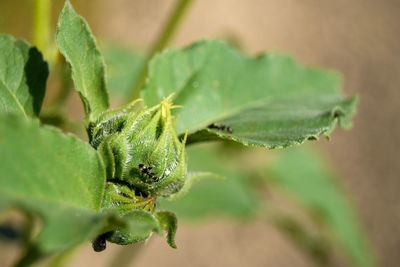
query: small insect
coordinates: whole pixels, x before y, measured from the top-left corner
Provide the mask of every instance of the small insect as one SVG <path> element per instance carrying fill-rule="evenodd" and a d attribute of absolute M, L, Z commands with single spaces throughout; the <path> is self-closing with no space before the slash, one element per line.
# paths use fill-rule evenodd
<path fill-rule="evenodd" d="M 233 129 L 229 126 L 222 124 L 213 123 L 208 126 L 209 129 L 214 129 L 228 132 L 229 133 L 233 133 Z"/>
<path fill-rule="evenodd" d="M 150 166 L 148 167 L 143 164 L 139 164 L 138 167 L 141 173 L 146 175 L 148 177 L 154 181 L 158 181 L 159 179 L 156 175 L 155 173 L 151 172 L 152 167 Z"/>

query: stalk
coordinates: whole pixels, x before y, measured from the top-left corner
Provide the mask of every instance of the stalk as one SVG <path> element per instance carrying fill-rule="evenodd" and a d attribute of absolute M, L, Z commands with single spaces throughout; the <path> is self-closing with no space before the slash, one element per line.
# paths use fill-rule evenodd
<path fill-rule="evenodd" d="M 188 10 L 190 6 L 194 1 L 192 0 L 178 0 L 174 7 L 165 25 L 158 36 L 147 54 L 143 64 L 141 68 L 139 77 L 133 86 L 131 92 L 130 96 L 128 98 L 129 101 L 139 97 L 140 90 L 145 81 L 148 73 L 147 68 L 149 62 L 154 55 L 158 52 L 164 49 L 170 42 L 174 36 L 182 22 L 184 17 Z"/>
<path fill-rule="evenodd" d="M 33 27 L 32 36 L 33 44 L 43 53 L 45 58 L 50 57 L 49 44 L 51 13 L 51 0 L 34 0 L 33 17 Z"/>

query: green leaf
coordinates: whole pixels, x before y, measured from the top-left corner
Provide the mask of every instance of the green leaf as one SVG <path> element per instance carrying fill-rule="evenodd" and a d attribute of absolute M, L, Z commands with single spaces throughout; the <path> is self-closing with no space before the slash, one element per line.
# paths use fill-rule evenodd
<path fill-rule="evenodd" d="M 167 243 L 173 248 L 177 248 L 175 241 L 175 237 L 177 229 L 177 219 L 175 214 L 171 212 L 165 211 L 161 211 L 156 213 L 156 216 L 163 230 L 167 232 Z"/>
<path fill-rule="evenodd" d="M 104 189 L 105 177 L 104 169 L 96 151 L 88 145 L 74 137 L 62 134 L 59 130 L 51 127 L 40 126 L 38 121 L 29 121 L 13 116 L 0 116 L 0 177 L 0 207 L 17 208 L 39 217 L 42 222 L 42 230 L 33 242 L 36 251 L 45 254 L 66 249 L 86 240 L 93 238 L 104 226 L 109 215 L 97 213 Z"/>
<path fill-rule="evenodd" d="M 257 203 L 259 200 L 246 183 L 246 179 L 236 170 L 228 164 L 229 159 L 222 160 L 214 146 L 207 145 L 189 147 L 187 151 L 190 171 L 194 173 L 200 172 L 205 169 L 219 175 L 219 177 L 224 176 L 228 178 L 222 179 L 202 179 L 194 183 L 186 194 L 178 198 L 168 199 L 159 199 L 158 203 L 160 209 L 173 211 L 180 218 L 182 217 L 191 220 L 198 220 L 206 218 L 217 217 L 248 218 L 254 216 L 259 207 Z"/>
<path fill-rule="evenodd" d="M 354 109 L 354 99 L 344 97 L 340 91 L 340 79 L 336 73 L 328 71 L 304 67 L 287 56 L 275 53 L 265 54 L 251 59 L 220 41 L 203 41 L 183 49 L 168 50 L 155 57 L 150 63 L 148 80 L 143 92 L 143 97 L 147 105 L 153 105 L 174 92 L 174 103 L 184 107 L 176 110 L 177 120 L 177 132 L 183 134 L 186 129 L 195 136 L 189 136 L 189 142 L 201 141 L 213 139 L 229 139 L 248 145 L 264 146 L 269 148 L 284 147 L 299 143 L 322 134 L 329 134 L 339 119 L 343 126 L 348 126 Z M 206 129 L 211 123 L 232 128 L 232 132 L 220 129 Z"/>
<path fill-rule="evenodd" d="M 143 210 L 133 210 L 123 216 L 121 220 L 125 223 L 122 228 L 115 232 L 113 234 L 109 241 L 111 241 L 118 244 L 125 245 L 134 243 L 144 241 L 150 237 L 153 232 L 159 233 L 161 231 L 161 227 L 157 217 L 150 213 Z"/>
<path fill-rule="evenodd" d="M 354 266 L 374 266 L 374 261 L 373 256 L 352 210 L 343 192 L 328 170 L 314 154 L 306 150 L 296 149 L 291 149 L 280 153 L 269 165 L 267 169 L 268 177 L 273 178 L 274 183 L 296 199 L 305 206 L 312 215 L 324 224 L 328 226 L 333 235 Z"/>
<path fill-rule="evenodd" d="M 88 25 L 84 19 L 75 12 L 69 1 L 66 1 L 65 5 L 60 15 L 57 26 L 56 41 L 58 47 L 66 59 L 71 64 L 72 74 L 76 89 L 79 93 L 83 103 L 87 117 L 92 121 L 96 119 L 99 114 L 108 109 L 108 98 L 105 79 L 105 71 L 104 60 L 97 47 L 95 39 L 91 33 Z"/>
<path fill-rule="evenodd" d="M 138 52 L 117 45 L 111 44 L 106 44 L 102 49 L 106 64 L 107 68 L 107 81 L 110 97 L 112 98 L 114 97 L 125 101 L 128 96 L 132 94 L 131 90 L 139 77 L 142 66 L 144 63 L 144 56 Z"/>
<path fill-rule="evenodd" d="M 45 92 L 46 82 L 48 74 L 48 67 L 41 54 L 36 48 L 21 40 L 19 40 L 9 35 L 0 34 L 0 113 L 14 113 L 21 114 L 27 117 L 35 117 L 39 115 Z"/>
<path fill-rule="evenodd" d="M 284 104 L 279 100 L 254 107 L 246 109 L 239 113 L 218 121 L 214 126 L 223 125 L 228 126 L 232 129 L 233 133 L 222 130 L 209 128 L 196 132 L 188 137 L 188 144 L 202 141 L 224 139 L 236 141 L 248 146 L 262 146 L 271 149 L 288 147 L 300 144 L 307 140 L 318 140 L 320 135 L 328 136 L 332 132 L 336 125 L 338 119 L 342 126 L 348 126 L 348 119 L 349 115 L 354 113 L 356 102 L 354 98 L 344 99 L 319 99 L 317 97 L 299 102 L 298 99 L 292 102 L 286 99 Z"/>

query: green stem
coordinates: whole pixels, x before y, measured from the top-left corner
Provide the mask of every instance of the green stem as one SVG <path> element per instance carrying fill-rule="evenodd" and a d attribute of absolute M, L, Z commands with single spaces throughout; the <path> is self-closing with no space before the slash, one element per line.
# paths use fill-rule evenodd
<path fill-rule="evenodd" d="M 191 3 L 193 3 L 193 0 L 178 0 L 172 12 L 161 33 L 156 40 L 152 47 L 150 51 L 149 56 L 151 56 L 166 47 L 173 37 L 180 25 L 182 21 L 182 19 L 186 13 Z"/>
<path fill-rule="evenodd" d="M 140 74 L 138 79 L 131 90 L 131 94 L 128 100 L 131 100 L 139 97 L 140 89 L 144 82 L 147 76 L 147 67 L 149 62 L 154 55 L 158 52 L 166 47 L 174 36 L 181 23 L 184 16 L 186 14 L 189 7 L 193 2 L 193 0 L 178 0 L 168 19 L 164 27 L 156 40 L 149 51 L 141 68 Z"/>
<path fill-rule="evenodd" d="M 33 30 L 32 35 L 33 43 L 44 55 L 47 59 L 50 53 L 49 50 L 50 23 L 51 19 L 51 0 L 34 0 L 33 17 Z"/>

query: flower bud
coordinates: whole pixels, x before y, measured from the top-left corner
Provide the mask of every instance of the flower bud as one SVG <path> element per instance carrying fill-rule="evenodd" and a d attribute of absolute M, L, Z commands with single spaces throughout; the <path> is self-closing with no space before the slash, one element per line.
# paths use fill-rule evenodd
<path fill-rule="evenodd" d="M 106 168 L 107 181 L 102 206 L 102 210 L 112 210 L 122 217 L 135 215 L 134 210 L 141 210 L 151 216 L 154 212 L 156 199 L 159 195 L 166 197 L 178 192 L 184 186 L 186 175 L 186 155 L 185 150 L 186 134 L 181 142 L 175 133 L 173 118 L 171 114 L 172 104 L 168 97 L 158 105 L 150 108 L 141 107 L 139 100 L 123 108 L 105 112 L 96 122 L 89 125 L 88 130 L 91 145 L 99 151 Z M 109 229 L 93 241 L 93 248 L 97 251 L 105 250 L 106 240 L 123 245 L 141 241 L 146 239 L 150 236 L 150 232 L 134 232 L 122 227 L 115 229 Z"/>
<path fill-rule="evenodd" d="M 89 128 L 90 144 L 99 151 L 106 166 L 107 180 L 111 182 L 126 184 L 138 194 L 155 197 L 160 196 L 168 196 L 177 192 L 181 189 L 185 181 L 186 173 L 186 159 L 185 146 L 186 136 L 180 141 L 175 132 L 173 118 L 171 114 L 172 104 L 168 97 L 158 105 L 150 108 L 138 108 L 140 102 L 135 102 L 122 109 L 110 111 L 104 114 L 93 124 Z"/>

